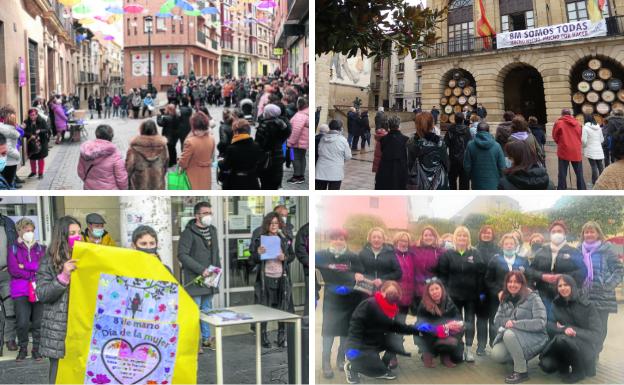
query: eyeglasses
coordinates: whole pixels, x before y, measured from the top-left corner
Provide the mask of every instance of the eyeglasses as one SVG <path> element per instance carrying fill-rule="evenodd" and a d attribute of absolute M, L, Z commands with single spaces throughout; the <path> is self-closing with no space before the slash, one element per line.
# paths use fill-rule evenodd
<path fill-rule="evenodd" d="M 433 278 L 429 278 L 425 280 L 425 283 L 428 284 L 435 282 L 442 282 L 436 277 L 431 277 Z"/>

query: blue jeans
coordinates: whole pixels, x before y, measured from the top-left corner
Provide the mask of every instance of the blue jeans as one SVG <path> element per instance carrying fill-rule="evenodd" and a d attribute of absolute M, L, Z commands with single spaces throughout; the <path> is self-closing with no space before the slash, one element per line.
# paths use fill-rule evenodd
<path fill-rule="evenodd" d="M 205 295 L 193 297 L 193 299 L 200 309 L 200 311 L 208 311 L 212 309 L 212 299 L 213 295 Z M 200 322 L 201 330 L 201 334 L 202 340 L 206 340 L 206 339 L 210 338 L 210 327 L 208 323 L 202 321 Z"/>

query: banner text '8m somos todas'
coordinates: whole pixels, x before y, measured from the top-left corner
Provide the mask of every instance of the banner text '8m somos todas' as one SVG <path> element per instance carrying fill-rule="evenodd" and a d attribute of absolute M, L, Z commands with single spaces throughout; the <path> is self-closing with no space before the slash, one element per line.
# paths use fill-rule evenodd
<path fill-rule="evenodd" d="M 606 22 L 604 19 L 594 23 L 588 20 L 536 28 L 531 29 L 501 33 L 496 35 L 497 45 L 498 49 L 546 43 L 551 42 L 562 42 L 575 40 L 602 36 L 606 36 L 607 32 Z"/>

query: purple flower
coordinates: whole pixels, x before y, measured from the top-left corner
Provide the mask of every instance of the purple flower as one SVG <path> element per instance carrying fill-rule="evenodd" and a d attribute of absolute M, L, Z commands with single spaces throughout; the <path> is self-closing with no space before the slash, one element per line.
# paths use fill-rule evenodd
<path fill-rule="evenodd" d="M 104 374 L 97 374 L 96 377 L 91 380 L 93 384 L 107 384 L 111 382 L 111 380 Z"/>
<path fill-rule="evenodd" d="M 93 377 L 94 375 L 94 373 L 92 371 L 88 371 L 87 374 L 89 377 Z"/>

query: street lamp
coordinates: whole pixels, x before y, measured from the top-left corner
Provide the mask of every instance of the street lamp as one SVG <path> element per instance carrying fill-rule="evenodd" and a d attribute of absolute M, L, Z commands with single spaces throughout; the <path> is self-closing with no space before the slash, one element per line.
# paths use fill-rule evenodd
<path fill-rule="evenodd" d="M 153 85 L 152 84 L 152 79 L 151 56 L 151 42 L 152 24 L 153 20 L 152 16 L 146 16 L 144 20 L 148 35 L 148 77 L 147 92 L 151 94 Z"/>

